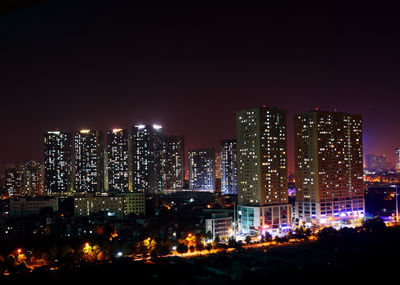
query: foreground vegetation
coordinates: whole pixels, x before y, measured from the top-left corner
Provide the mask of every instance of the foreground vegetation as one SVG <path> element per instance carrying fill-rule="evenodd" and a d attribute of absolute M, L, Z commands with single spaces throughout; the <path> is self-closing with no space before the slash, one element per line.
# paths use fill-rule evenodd
<path fill-rule="evenodd" d="M 54 248 L 47 252 L 52 263 L 50 265 L 47 260 L 43 261 L 46 265 L 35 267 L 29 274 L 27 268 L 30 262 L 28 256 L 22 256 L 22 250 L 0 260 L 0 265 L 3 271 L 11 275 L 0 277 L 5 281 L 30 279 L 53 282 L 61 279 L 75 281 L 87 278 L 93 281 L 113 280 L 123 278 L 144 278 L 153 283 L 164 281 L 186 284 L 216 283 L 221 284 L 267 280 L 285 284 L 302 281 L 313 283 L 318 280 L 323 283 L 338 282 L 346 284 L 374 277 L 384 279 L 394 273 L 397 265 L 391 258 L 397 256 L 400 252 L 400 227 L 386 228 L 383 222 L 379 220 L 369 220 L 362 227 L 354 229 L 346 228 L 339 231 L 332 228 L 325 228 L 319 232 L 315 241 L 310 242 L 296 234 L 301 242 L 293 244 L 288 243 L 284 239 L 285 246 L 277 246 L 245 249 L 236 244 L 236 251 L 229 253 L 224 253 L 223 248 L 229 245 L 220 246 L 222 253 L 213 255 L 199 256 L 185 259 L 176 257 L 159 258 L 154 254 L 151 260 L 134 261 L 132 257 L 128 258 L 109 256 L 104 245 L 90 244 L 79 245 L 75 251 L 74 245 L 66 247 L 60 243 L 58 249 Z M 140 245 L 145 248 L 151 247 L 152 241 L 148 239 L 148 244 Z M 31 258 L 37 259 L 36 255 L 32 253 Z M 110 240 L 108 247 L 114 243 Z"/>

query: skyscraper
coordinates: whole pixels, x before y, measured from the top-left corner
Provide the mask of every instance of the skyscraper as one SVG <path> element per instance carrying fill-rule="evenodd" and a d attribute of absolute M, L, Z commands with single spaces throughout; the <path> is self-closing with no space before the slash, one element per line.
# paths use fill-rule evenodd
<path fill-rule="evenodd" d="M 189 180 L 189 188 L 195 190 L 215 190 L 215 186 L 214 182 L 215 176 L 215 154 L 214 149 L 193 149 L 188 151 L 188 158 Z"/>
<path fill-rule="evenodd" d="M 106 155 L 107 153 L 106 165 L 108 189 L 109 192 L 116 193 L 128 192 L 129 190 L 129 146 L 128 142 L 129 138 L 128 131 L 123 129 L 115 129 L 107 131 L 107 136 Z"/>
<path fill-rule="evenodd" d="M 173 189 L 175 190 L 183 188 L 184 178 L 184 137 L 181 135 L 174 135 L 170 136 L 166 136 L 164 142 L 164 172 L 163 170 L 164 178 L 163 176 L 164 189 Z"/>
<path fill-rule="evenodd" d="M 321 223 L 325 223 L 342 219 L 352 219 L 364 216 L 363 180 L 363 156 L 362 133 L 362 116 L 336 112 L 312 111 L 295 116 L 295 153 L 296 175 L 296 200 L 295 215 L 299 220 Z"/>
<path fill-rule="evenodd" d="M 44 156 L 45 178 L 45 189 L 48 194 L 57 193 L 62 193 L 71 192 L 73 186 L 72 181 L 72 134 L 67 132 L 53 131 L 49 131 L 44 134 Z"/>
<path fill-rule="evenodd" d="M 288 202 L 287 161 L 286 115 L 286 112 L 273 107 L 262 107 L 241 111 L 237 113 L 237 143 L 238 177 L 238 202 L 242 205 L 256 205 L 260 206 L 276 204 L 284 204 Z"/>
<path fill-rule="evenodd" d="M 221 187 L 222 194 L 237 194 L 237 154 L 236 139 L 221 140 Z"/>
<path fill-rule="evenodd" d="M 238 207 L 239 229 L 245 232 L 256 230 L 260 231 L 263 228 L 281 228 L 291 223 L 291 208 L 288 202 L 287 140 L 286 121 L 286 111 L 273 107 L 264 107 L 255 108 L 241 111 L 236 113 L 237 129 L 237 149 L 238 181 Z"/>
<path fill-rule="evenodd" d="M 74 190 L 77 192 L 91 193 L 98 192 L 104 192 L 104 161 L 103 154 L 104 156 L 103 143 L 103 133 L 96 130 L 81 130 L 81 131 L 74 133 L 74 153 L 73 160 L 75 176 L 74 183 Z"/>
<path fill-rule="evenodd" d="M 132 175 L 133 191 L 143 191 L 147 194 L 160 193 L 163 189 L 163 166 L 164 162 L 163 149 L 163 141 L 162 126 L 154 124 L 155 125 L 137 125 L 132 128 Z"/>

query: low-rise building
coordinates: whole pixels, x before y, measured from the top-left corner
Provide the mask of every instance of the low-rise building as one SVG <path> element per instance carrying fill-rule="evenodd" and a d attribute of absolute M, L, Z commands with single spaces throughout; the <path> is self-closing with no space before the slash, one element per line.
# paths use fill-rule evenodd
<path fill-rule="evenodd" d="M 263 231 L 274 231 L 278 232 L 290 228 L 292 223 L 292 206 L 289 204 L 282 204 L 284 205 L 258 206 L 250 206 L 238 205 L 238 223 L 239 231 L 245 234 L 251 235 L 252 234 L 259 234 Z"/>
<path fill-rule="evenodd" d="M 42 209 L 46 208 L 50 208 L 54 211 L 58 211 L 58 197 L 49 197 L 40 196 L 36 197 L 25 197 L 13 199 L 10 199 L 10 217 L 25 217 L 31 215 L 35 215 L 39 214 Z"/>
<path fill-rule="evenodd" d="M 233 232 L 233 221 L 231 216 L 230 215 L 229 217 L 227 213 L 212 213 L 210 218 L 205 219 L 205 231 L 206 233 L 211 232 L 213 241 L 217 236 L 220 238 L 224 240 L 228 240 Z"/>
<path fill-rule="evenodd" d="M 108 215 L 112 216 L 116 216 L 121 217 L 133 213 L 137 215 L 145 215 L 145 196 L 143 192 L 133 192 L 131 193 L 124 193 L 113 195 L 100 195 L 88 194 L 87 196 L 74 198 L 74 216 L 88 216 L 94 213 L 101 212 L 108 212 Z"/>

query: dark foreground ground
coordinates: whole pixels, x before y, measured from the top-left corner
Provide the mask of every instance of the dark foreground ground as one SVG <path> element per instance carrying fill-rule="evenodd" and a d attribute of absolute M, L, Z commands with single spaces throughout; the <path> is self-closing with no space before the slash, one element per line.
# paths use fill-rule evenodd
<path fill-rule="evenodd" d="M 38 272 L 22 275 L 0 277 L 0 284 L 19 281 L 39 282 L 37 284 L 50 284 L 80 282 L 88 281 L 92 284 L 111 284 L 119 282 L 130 283 L 145 282 L 144 284 L 310 284 L 382 284 L 390 282 L 392 278 L 397 276 L 400 269 L 399 257 L 400 251 L 400 228 L 386 228 L 383 232 L 367 233 L 349 233 L 343 232 L 330 235 L 313 242 L 262 249 L 243 249 L 236 252 L 185 259 L 175 257 L 152 260 L 153 263 L 124 260 L 109 264 L 54 271 Z"/>

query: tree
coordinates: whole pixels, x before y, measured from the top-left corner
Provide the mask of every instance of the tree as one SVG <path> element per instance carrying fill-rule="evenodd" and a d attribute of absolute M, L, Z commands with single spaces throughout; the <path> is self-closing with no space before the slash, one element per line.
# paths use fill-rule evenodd
<path fill-rule="evenodd" d="M 221 240 L 219 236 L 217 235 L 216 234 L 214 241 L 215 246 L 217 247 L 221 242 Z"/>
<path fill-rule="evenodd" d="M 201 251 L 204 250 L 204 245 L 203 240 L 205 235 L 200 233 L 201 234 L 197 234 L 196 237 L 195 243 L 195 247 L 197 251 Z"/>
<path fill-rule="evenodd" d="M 337 231 L 335 228 L 331 227 L 325 227 L 317 233 L 318 240 L 319 239 L 324 240 L 334 238 L 336 237 L 338 232 Z"/>
<path fill-rule="evenodd" d="M 177 248 L 177 252 L 183 254 L 181 253 L 186 253 L 188 251 L 188 247 L 183 243 L 178 243 Z"/>
<path fill-rule="evenodd" d="M 237 244 L 236 240 L 232 237 L 228 240 L 228 247 L 231 248 L 236 248 Z"/>
<path fill-rule="evenodd" d="M 363 225 L 363 227 L 366 232 L 373 233 L 380 233 L 384 231 L 386 227 L 386 226 L 382 219 L 378 217 L 377 218 L 369 219 L 364 220 Z"/>

